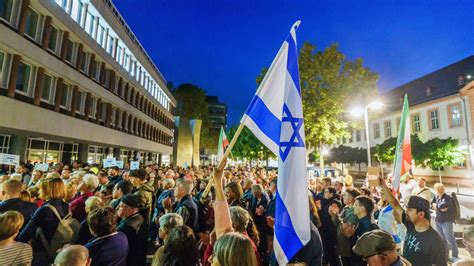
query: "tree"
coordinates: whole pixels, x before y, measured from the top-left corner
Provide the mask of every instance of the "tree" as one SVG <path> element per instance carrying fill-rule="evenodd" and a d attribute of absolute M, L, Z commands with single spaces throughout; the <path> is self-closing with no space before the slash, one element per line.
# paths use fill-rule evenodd
<path fill-rule="evenodd" d="M 442 184 L 442 180 L 440 171 L 444 169 L 444 167 L 454 166 L 457 164 L 462 163 L 465 159 L 465 155 L 458 147 L 458 140 L 453 138 L 449 137 L 450 138 L 444 139 L 435 138 L 427 141 L 424 145 L 424 151 L 425 159 L 422 165 L 426 167 L 426 166 L 434 170 L 438 170 L 440 182 Z"/>
<path fill-rule="evenodd" d="M 377 160 L 380 163 L 391 163 L 394 161 L 395 157 L 395 148 L 397 139 L 393 137 L 390 137 L 380 144 L 378 144 L 373 148 L 372 149 L 371 153 L 373 158 Z"/>
<path fill-rule="evenodd" d="M 360 152 L 358 148 L 354 148 L 349 146 L 341 145 L 331 149 L 329 152 L 328 160 L 326 161 L 330 162 L 341 163 L 342 165 L 342 172 L 344 172 L 344 164 L 351 163 L 364 160 L 360 160 L 358 154 Z"/>
<path fill-rule="evenodd" d="M 269 161 L 267 160 L 276 156 L 255 137 L 253 133 L 246 127 L 244 127 L 240 134 L 238 139 L 233 147 L 232 152 L 233 157 L 242 159 L 255 160 L 259 159 Z M 229 130 L 228 137 L 230 141 L 233 137 L 238 127 L 238 125 L 233 125 Z"/>
<path fill-rule="evenodd" d="M 348 124 L 344 118 L 345 107 L 358 100 L 361 104 L 369 104 L 365 101 L 372 99 L 377 93 L 377 87 L 378 75 L 367 68 L 363 66 L 363 60 L 359 58 L 355 60 L 350 60 L 338 50 L 338 45 L 334 44 L 330 46 L 323 51 L 317 51 L 315 46 L 306 42 L 301 49 L 299 57 L 299 65 L 306 139 L 306 144 L 308 148 L 315 147 L 321 149 L 325 145 L 335 144 L 340 138 L 348 136 Z M 261 82 L 266 71 L 264 68 L 261 73 L 257 78 L 257 83 Z M 320 167 L 324 169 L 324 164 L 321 157 Z"/>
<path fill-rule="evenodd" d="M 210 129 L 211 123 L 209 118 L 208 105 L 206 101 L 206 92 L 202 89 L 195 85 L 191 84 L 182 84 L 173 91 L 175 97 L 177 101 L 177 116 L 183 117 L 191 119 L 201 119 L 202 121 L 200 144 L 201 148 L 213 148 L 217 147 L 217 140 L 215 134 L 211 134 Z"/>

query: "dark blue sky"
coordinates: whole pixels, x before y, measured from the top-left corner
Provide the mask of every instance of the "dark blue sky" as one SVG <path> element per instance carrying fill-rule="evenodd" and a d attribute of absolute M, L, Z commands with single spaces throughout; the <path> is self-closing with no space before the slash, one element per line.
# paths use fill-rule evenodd
<path fill-rule="evenodd" d="M 263 67 L 269 65 L 288 33 L 292 23 L 300 18 L 302 22 L 297 34 L 299 46 L 305 41 L 309 41 L 319 49 L 323 49 L 332 43 L 338 43 L 342 52 L 350 59 L 363 58 L 365 66 L 380 74 L 379 89 L 383 92 L 468 56 L 474 54 L 474 1 L 437 1 L 391 1 L 387 0 L 365 1 L 315 0 L 311 1 L 253 0 L 113 0 L 116 6 L 167 80 L 176 86 L 182 83 L 193 83 L 206 90 L 208 95 L 217 95 L 220 101 L 228 105 L 229 125 L 237 123 L 256 90 L 255 78 Z"/>

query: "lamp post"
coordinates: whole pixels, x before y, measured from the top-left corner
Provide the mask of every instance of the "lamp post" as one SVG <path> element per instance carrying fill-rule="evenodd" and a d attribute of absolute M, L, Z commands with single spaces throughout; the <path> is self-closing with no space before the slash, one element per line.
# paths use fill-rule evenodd
<path fill-rule="evenodd" d="M 375 110 L 379 109 L 383 107 L 383 103 L 376 101 L 375 101 L 362 108 L 354 108 L 351 112 L 352 115 L 356 117 L 360 117 L 363 113 L 364 119 L 365 131 L 367 146 L 367 158 L 368 162 L 367 166 L 371 168 L 371 158 L 370 145 L 369 126 L 368 113 L 369 109 Z"/>

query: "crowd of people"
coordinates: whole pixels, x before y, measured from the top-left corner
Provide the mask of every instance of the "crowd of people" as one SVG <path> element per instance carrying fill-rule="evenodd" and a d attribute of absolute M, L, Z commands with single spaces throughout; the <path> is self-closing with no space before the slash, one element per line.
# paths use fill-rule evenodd
<path fill-rule="evenodd" d="M 71 165 L 53 164 L 45 173 L 28 164 L 17 165 L 14 173 L 2 175 L 0 179 L 0 265 L 148 265 L 258 265 L 279 265 L 273 253 L 273 243 L 277 186 L 277 171 L 258 167 L 230 166 L 220 169 L 209 167 L 186 168 L 170 166 L 146 165 L 131 171 L 127 164 L 123 170 L 116 167 L 106 169 L 74 161 Z M 377 186 L 355 188 L 351 176 L 310 178 L 308 182 L 308 197 L 311 228 L 311 239 L 293 258 L 288 264 L 309 265 L 446 265 L 450 262 L 460 265 L 473 265 L 473 261 L 460 260 L 453 228 L 455 222 L 454 203 L 442 184 L 435 184 L 433 193 L 426 185 L 426 179 L 406 177 L 398 195 L 391 190 L 390 179 L 379 178 Z M 466 249 L 474 254 L 474 228 L 464 231 Z M 206 189 L 210 181 L 213 188 Z M 432 221 L 432 212 L 436 218 Z"/>

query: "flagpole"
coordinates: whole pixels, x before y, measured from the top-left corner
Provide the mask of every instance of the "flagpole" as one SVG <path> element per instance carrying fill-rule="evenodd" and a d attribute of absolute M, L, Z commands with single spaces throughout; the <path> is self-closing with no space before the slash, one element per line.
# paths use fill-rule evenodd
<path fill-rule="evenodd" d="M 240 123 L 231 141 L 222 158 L 217 168 L 218 169 L 222 168 L 226 165 L 222 165 L 223 163 L 229 155 L 238 138 L 240 134 L 243 129 L 244 125 L 243 123 Z M 203 192 L 201 197 L 206 197 L 210 190 L 213 184 L 213 179 L 212 176 Z M 215 172 L 215 169 L 212 174 L 213 176 Z"/>

